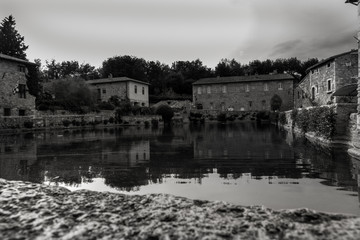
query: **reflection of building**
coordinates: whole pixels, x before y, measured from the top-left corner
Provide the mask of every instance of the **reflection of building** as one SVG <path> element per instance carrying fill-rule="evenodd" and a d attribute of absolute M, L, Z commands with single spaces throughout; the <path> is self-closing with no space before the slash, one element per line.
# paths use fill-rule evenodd
<path fill-rule="evenodd" d="M 120 165 L 118 164 L 124 165 L 127 167 L 135 167 L 138 163 L 143 163 L 150 160 L 150 144 L 148 140 L 140 140 L 136 141 L 131 141 L 123 143 L 120 143 L 116 151 L 112 147 L 108 145 L 103 145 L 101 153 L 101 159 L 103 164 L 115 164 Z"/>
<path fill-rule="evenodd" d="M 18 136 L 0 136 L 0 177 L 9 180 L 21 180 L 26 181 L 41 182 L 41 177 L 39 171 L 33 171 L 32 167 L 36 166 L 37 154 L 37 146 L 35 142 L 29 142 L 24 139 L 18 138 Z"/>
<path fill-rule="evenodd" d="M 148 107 L 149 105 L 148 83 L 141 81 L 125 77 L 120 77 L 114 78 L 110 77 L 110 78 L 91 80 L 85 82 L 90 84 L 93 89 L 96 89 L 98 98 L 98 100 L 102 101 L 106 101 L 113 96 L 117 96 L 121 99 L 129 99 L 132 104 L 135 105 L 144 106 Z"/>
<path fill-rule="evenodd" d="M 270 110 L 271 103 L 275 97 L 281 101 L 281 110 L 288 110 L 293 108 L 293 85 L 294 77 L 288 74 L 273 74 L 271 75 L 262 75 L 242 76 L 207 78 L 201 79 L 193 83 L 193 101 L 197 106 L 206 110 L 213 110 L 224 111 L 230 109 L 237 111 L 249 111 Z"/>
<path fill-rule="evenodd" d="M 0 97 L 0 116 L 18 116 L 33 115 L 35 108 L 35 97 L 29 94 L 27 86 L 27 79 L 26 77 L 28 73 L 27 66 L 35 64 L 33 63 L 6 55 L 0 53 L 0 76 L 1 80 Z"/>
<path fill-rule="evenodd" d="M 213 168 L 217 168 L 219 174 L 225 177 L 228 174 L 233 174 L 235 179 L 245 173 L 251 173 L 252 177 L 265 176 L 274 176 L 292 178 L 301 177 L 301 171 L 296 169 L 296 162 L 292 148 L 284 142 L 284 137 L 274 129 L 261 129 L 261 127 L 254 124 L 248 124 L 246 125 L 229 125 L 225 126 L 211 125 L 206 125 L 204 131 L 197 133 L 194 138 L 194 158 L 204 167 Z"/>

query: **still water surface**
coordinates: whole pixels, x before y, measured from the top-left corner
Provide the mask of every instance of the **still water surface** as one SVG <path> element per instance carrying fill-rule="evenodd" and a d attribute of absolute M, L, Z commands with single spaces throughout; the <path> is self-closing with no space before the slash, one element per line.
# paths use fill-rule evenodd
<path fill-rule="evenodd" d="M 276 209 L 299 208 L 304 207 L 321 211 L 343 213 L 360 215 L 358 192 L 358 184 L 360 161 L 352 158 L 346 153 L 346 149 L 316 147 L 303 138 L 294 138 L 291 133 L 280 130 L 273 126 L 261 126 L 249 123 L 239 124 L 224 125 L 214 124 L 166 128 L 125 127 L 91 130 L 73 130 L 0 136 L 0 178 L 12 180 L 22 180 L 63 186 L 71 190 L 85 189 L 133 194 L 166 193 L 195 199 L 220 200 L 243 205 L 262 205 Z"/>

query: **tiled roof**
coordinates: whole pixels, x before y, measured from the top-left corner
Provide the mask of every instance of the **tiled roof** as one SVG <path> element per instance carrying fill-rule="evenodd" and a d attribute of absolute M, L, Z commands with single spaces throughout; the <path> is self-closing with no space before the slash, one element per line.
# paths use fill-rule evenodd
<path fill-rule="evenodd" d="M 143 84 L 150 85 L 149 83 L 134 79 L 126 77 L 117 77 L 115 78 L 108 78 L 100 79 L 90 80 L 86 81 L 86 83 L 95 85 L 98 84 L 112 83 L 119 82 L 127 82 L 132 81 L 130 82 L 135 82 Z"/>
<path fill-rule="evenodd" d="M 0 59 L 3 59 L 16 62 L 27 64 L 36 65 L 35 63 L 27 61 L 28 60 L 25 60 L 14 57 L 0 53 Z"/>
<path fill-rule="evenodd" d="M 330 61 L 334 60 L 335 59 L 344 55 L 353 53 L 356 54 L 358 53 L 358 50 L 353 50 L 343 53 L 335 55 L 323 60 L 316 64 L 310 67 L 305 71 L 308 72 L 313 69 L 323 65 Z"/>
<path fill-rule="evenodd" d="M 221 77 L 199 79 L 199 80 L 193 83 L 193 85 L 210 84 L 232 83 L 241 82 L 248 82 L 267 81 L 288 80 L 293 80 L 295 79 L 292 75 L 288 74 L 269 74 L 265 75 L 261 75 L 241 76 Z"/>

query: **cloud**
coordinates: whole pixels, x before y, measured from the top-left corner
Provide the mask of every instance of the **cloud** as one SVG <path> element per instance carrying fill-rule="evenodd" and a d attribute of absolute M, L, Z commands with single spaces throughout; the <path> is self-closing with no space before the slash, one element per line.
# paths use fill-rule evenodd
<path fill-rule="evenodd" d="M 294 52 L 294 50 L 302 44 L 302 41 L 300 40 L 288 40 L 290 41 L 283 42 L 274 46 L 273 51 L 270 55 L 270 57 L 272 57 L 287 54 L 290 52 Z"/>

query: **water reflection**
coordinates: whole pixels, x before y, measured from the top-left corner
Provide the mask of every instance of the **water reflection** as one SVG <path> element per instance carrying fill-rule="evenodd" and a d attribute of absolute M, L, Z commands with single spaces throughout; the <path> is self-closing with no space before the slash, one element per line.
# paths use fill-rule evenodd
<path fill-rule="evenodd" d="M 276 208 L 310 207 L 319 210 L 360 214 L 357 197 L 359 188 L 360 161 L 350 158 L 346 153 L 346 149 L 336 148 L 325 149 L 313 145 L 304 139 L 298 138 L 294 139 L 291 133 L 272 127 L 250 124 L 209 124 L 207 125 L 191 125 L 183 127 L 161 128 L 128 127 L 97 130 L 74 130 L 7 136 L 0 136 L 0 177 L 11 180 L 21 180 L 59 184 L 72 189 L 86 188 L 101 191 L 118 191 L 141 194 L 162 192 L 196 198 L 214 200 L 224 200 L 245 205 L 260 204 Z"/>

